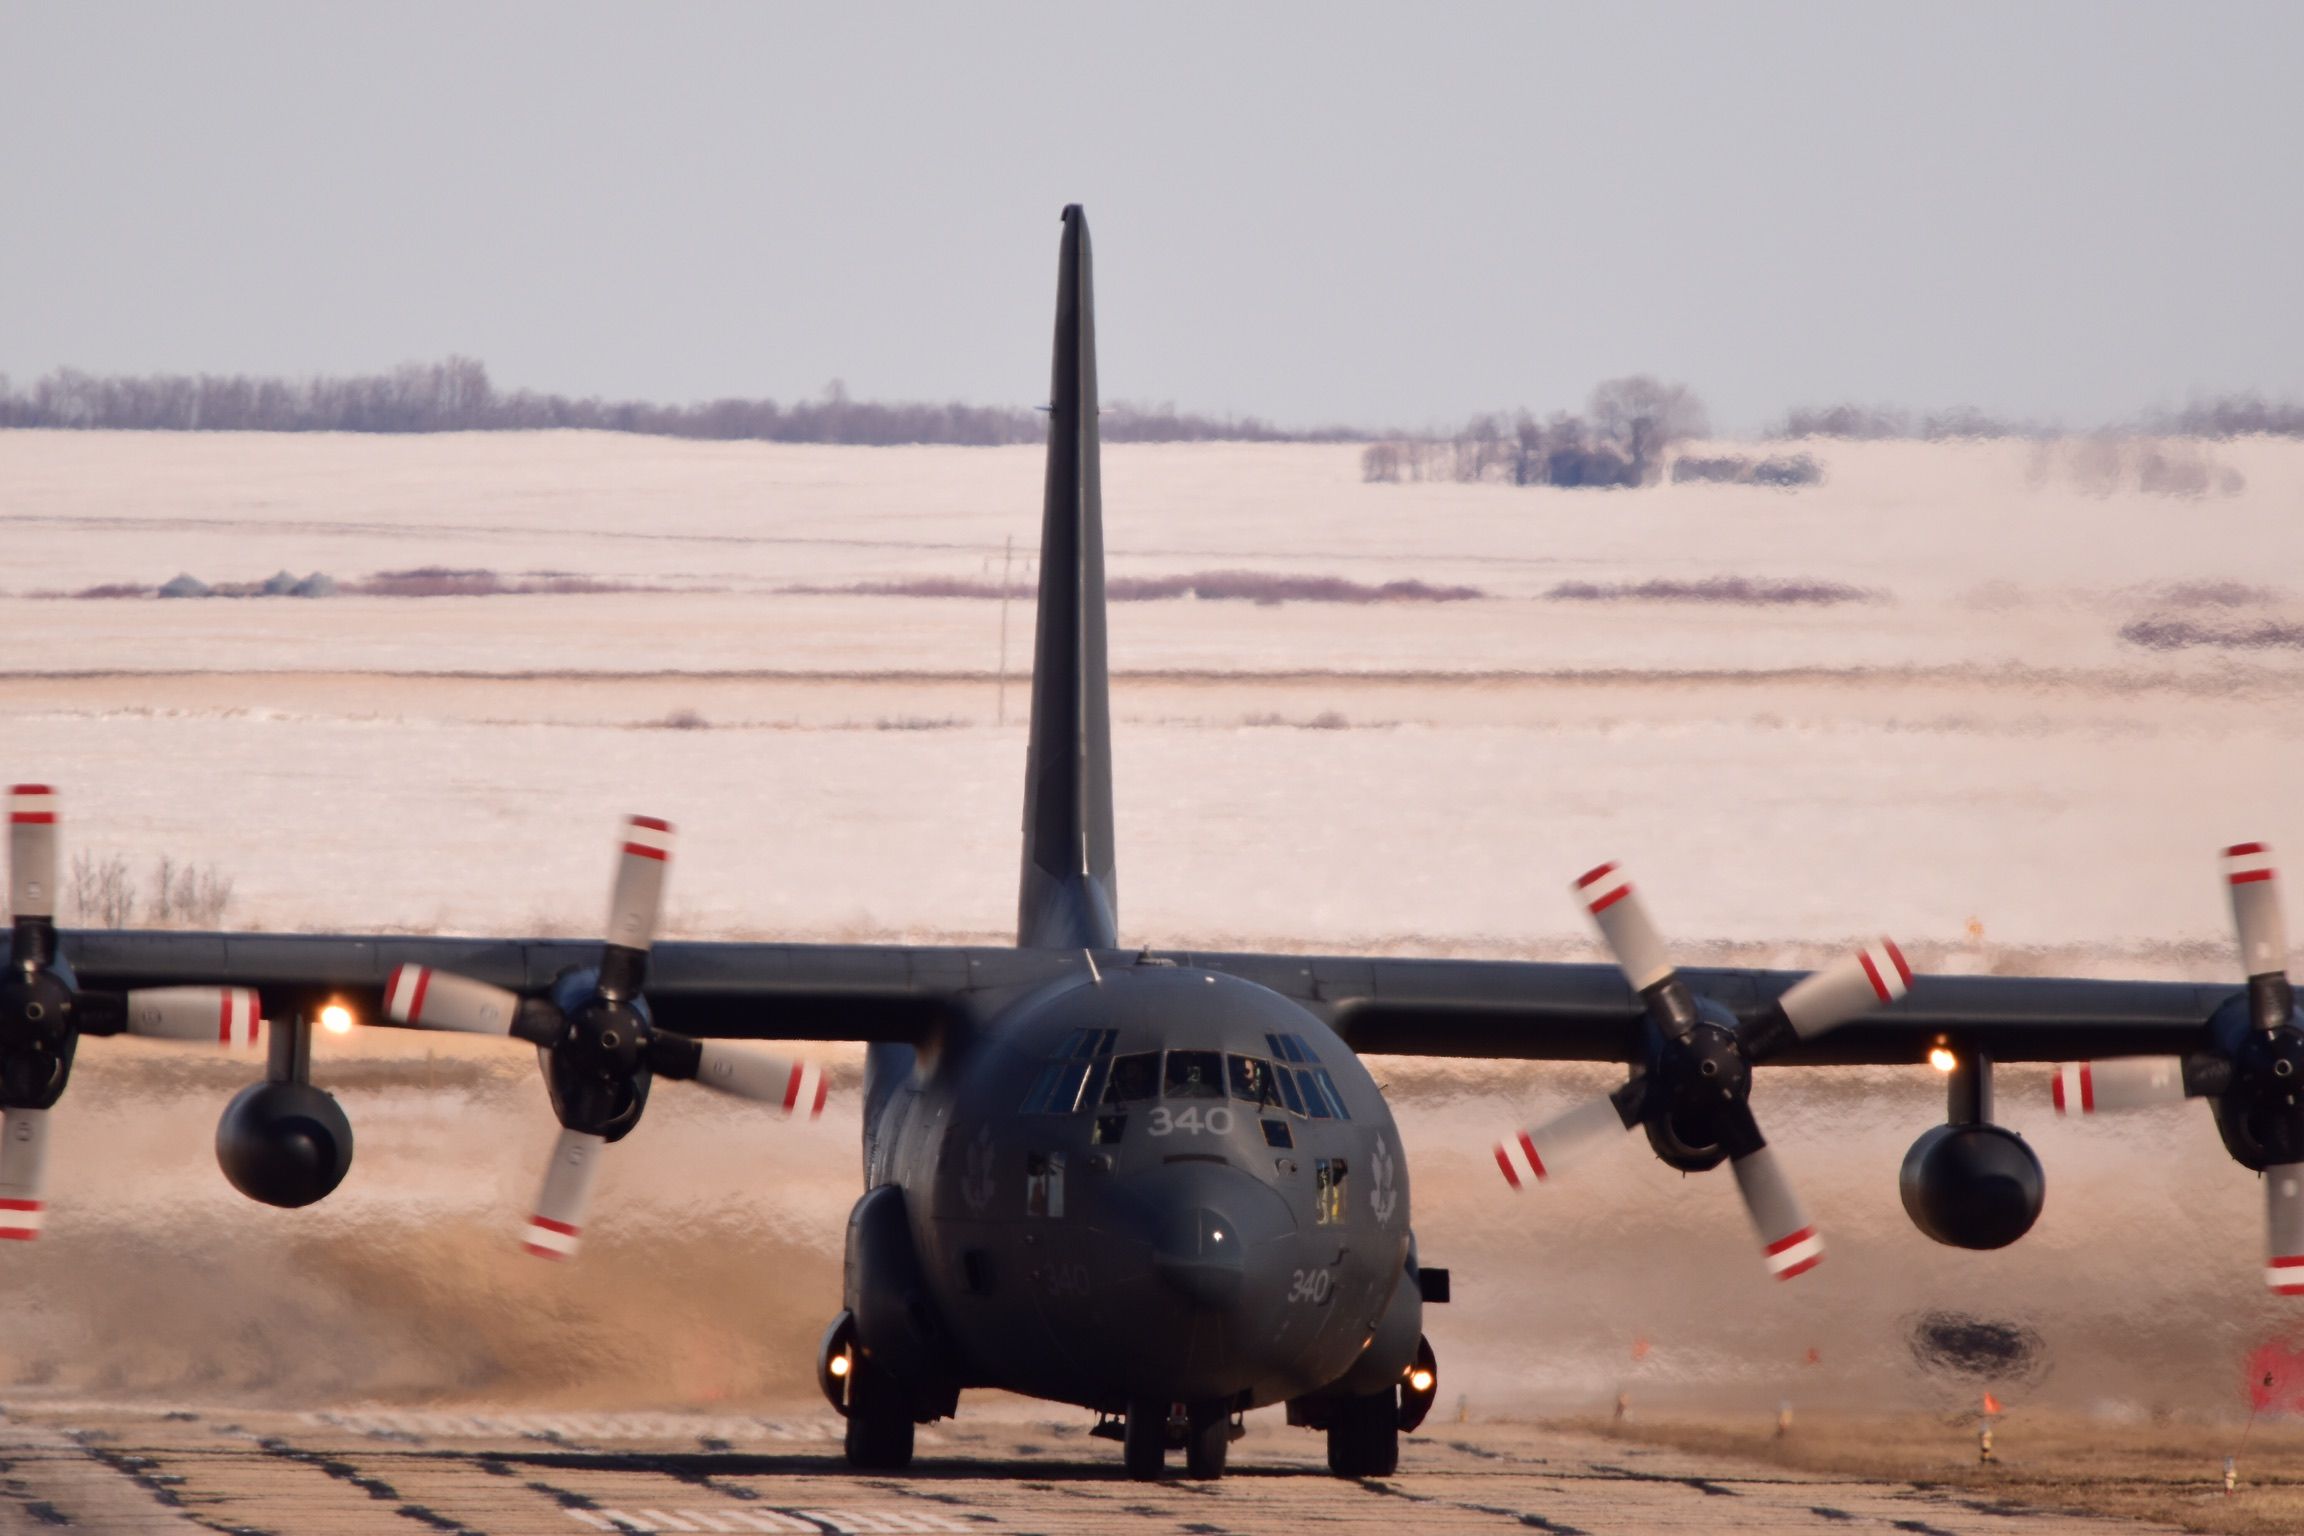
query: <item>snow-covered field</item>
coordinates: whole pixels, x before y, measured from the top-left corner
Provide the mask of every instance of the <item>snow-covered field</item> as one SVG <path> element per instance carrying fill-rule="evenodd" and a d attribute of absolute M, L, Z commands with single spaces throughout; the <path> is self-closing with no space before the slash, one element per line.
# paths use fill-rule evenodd
<path fill-rule="evenodd" d="M 2304 649 L 2293 647 L 2304 445 L 2247 441 L 2210 450 L 2246 487 L 2197 499 L 2086 491 L 2064 452 L 2019 444 L 1812 445 L 1830 478 L 1804 493 L 1683 484 L 1624 494 L 1360 483 L 1354 448 L 1234 445 L 1106 449 L 1108 545 L 1115 578 L 1226 570 L 1471 585 L 1489 596 L 1453 603 L 1123 602 L 1112 613 L 1124 936 L 1161 944 L 1590 956 L 1566 880 L 1606 856 L 1629 861 L 1688 956 L 1800 960 L 1884 927 L 1932 966 L 2221 977 L 2231 972 L 2215 850 L 2242 836 L 2303 850 Z M 60 784 L 71 850 L 208 863 L 234 879 L 234 926 L 582 932 L 598 919 L 616 816 L 653 810 L 682 826 L 669 918 L 687 936 L 1001 938 L 1012 918 L 1026 687 L 1001 675 L 1001 603 L 840 592 L 858 582 L 999 578 L 1007 539 L 1018 551 L 1007 668 L 1028 662 L 1041 461 L 1035 450 L 789 448 L 560 434 L 409 439 L 0 433 L 0 777 Z M 365 1038 L 323 1047 L 363 1140 L 351 1182 L 320 1211 L 292 1216 L 240 1203 L 208 1163 L 206 1129 L 232 1075 L 137 1047 L 90 1046 L 60 1124 L 54 1237 L 9 1260 L 23 1301 L 0 1321 L 0 1372 L 94 1390 L 692 1399 L 794 1388 L 837 1285 L 839 1219 L 854 1191 L 854 1109 L 797 1133 L 665 1093 L 600 1193 L 605 1238 L 577 1271 L 540 1275 L 500 1253 L 551 1128 L 529 1065 L 467 1048 Z M 2057 1353 L 2043 1392 L 2067 1402 L 2220 1411 L 2236 1394 L 2237 1353 L 2287 1317 L 2260 1293 L 2257 1187 L 2216 1148 L 2203 1110 L 2082 1128 L 2053 1121 L 2039 1071 L 2004 1073 L 2004 1112 L 2044 1153 L 2052 1197 L 2034 1236 L 1997 1256 L 1941 1251 L 1906 1226 L 1891 1188 L 1902 1149 L 1938 1111 L 1932 1074 L 1770 1078 L 1763 1115 L 1833 1242 L 1833 1261 L 1795 1288 L 1766 1286 L 1725 1178 L 1679 1181 L 1629 1148 L 1612 1172 L 1508 1202 L 1484 1150 L 1494 1132 L 1598 1084 L 1590 1070 L 1386 1064 L 1415 1160 L 1424 1250 L 1456 1268 L 1459 1301 L 1434 1327 L 1451 1382 L 1492 1407 L 1604 1402 L 1619 1384 L 1732 1404 L 1925 1398 L 1902 1341 L 1910 1314 L 1940 1305 L 2028 1319 Z M 430 566 L 564 573 L 656 589 L 591 595 L 166 601 L 50 598 L 99 584 Z M 1843 582 L 1870 598 L 1823 607 L 1553 599 L 1554 585 L 1721 577 Z M 2270 639 L 2254 648 L 2143 649 L 2118 631 L 2148 617 Z M 666 1364 L 631 1329 L 672 1283 L 695 1358 Z M 547 1319 L 589 1341 L 584 1370 L 559 1359 Z"/>

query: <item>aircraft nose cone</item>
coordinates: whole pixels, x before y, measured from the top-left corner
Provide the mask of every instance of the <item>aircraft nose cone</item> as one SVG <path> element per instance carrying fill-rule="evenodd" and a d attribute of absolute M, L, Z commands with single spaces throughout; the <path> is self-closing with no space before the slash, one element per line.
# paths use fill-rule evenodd
<path fill-rule="evenodd" d="M 1163 1285 L 1193 1306 L 1215 1310 L 1227 1309 L 1239 1300 L 1245 1268 L 1245 1247 L 1237 1227 L 1219 1210 L 1198 1206 L 1169 1214 L 1153 1242 L 1153 1267 Z"/>

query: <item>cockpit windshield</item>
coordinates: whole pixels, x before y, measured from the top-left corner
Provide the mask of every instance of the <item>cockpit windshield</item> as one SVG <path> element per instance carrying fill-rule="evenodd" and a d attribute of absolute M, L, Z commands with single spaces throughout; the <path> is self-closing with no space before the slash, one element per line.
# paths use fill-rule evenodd
<path fill-rule="evenodd" d="M 1159 1085 L 1160 1053 L 1148 1052 L 1121 1056 L 1114 1059 L 1103 1099 L 1106 1104 L 1122 1104 L 1151 1099 L 1157 1096 Z"/>
<path fill-rule="evenodd" d="M 1261 1106 L 1277 1106 L 1282 1102 L 1277 1084 L 1277 1075 L 1270 1063 L 1255 1058 L 1232 1054 L 1228 1059 L 1228 1081 L 1232 1097 Z"/>
<path fill-rule="evenodd" d="M 1265 1109 L 1283 1109 L 1295 1116 L 1317 1120 L 1351 1118 L 1329 1072 L 1310 1062 L 1310 1053 L 1296 1037 L 1274 1037 L 1277 1050 L 1305 1065 L 1209 1050 L 1179 1050 L 1108 1056 L 1113 1032 L 1088 1032 L 1087 1048 L 1101 1052 L 1086 1059 L 1059 1060 L 1046 1065 L 1025 1100 L 1024 1113 L 1054 1114 L 1083 1113 L 1158 1099 L 1233 1099 Z"/>
<path fill-rule="evenodd" d="M 1165 1096 L 1171 1098 L 1222 1098 L 1224 1093 L 1220 1053 L 1212 1051 L 1169 1051 L 1167 1055 L 1164 1089 Z"/>

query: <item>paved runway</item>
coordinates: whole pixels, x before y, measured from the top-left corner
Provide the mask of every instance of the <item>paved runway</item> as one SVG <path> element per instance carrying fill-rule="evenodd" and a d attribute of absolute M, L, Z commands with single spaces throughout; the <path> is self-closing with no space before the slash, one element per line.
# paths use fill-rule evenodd
<path fill-rule="evenodd" d="M 2025 1512 L 1906 1487 L 1818 1477 L 1508 1424 L 1449 1424 L 1407 1440 L 1398 1477 L 1352 1484 L 1327 1475 L 1319 1436 L 1253 1420 L 1222 1483 L 1134 1483 L 1120 1475 L 1118 1446 L 1089 1438 L 1082 1423 L 968 1417 L 922 1432 L 915 1470 L 901 1477 L 853 1475 L 839 1459 L 837 1422 L 828 1415 L 770 1418 L 652 1415 L 335 1412 L 297 1414 L 18 1404 L 0 1411 L 0 1531 L 124 1533 L 229 1532 L 292 1536 L 437 1532 L 516 1536 L 580 1536 L 583 1532 L 1004 1533 L 1375 1531 L 1543 1531 L 1562 1533 L 1765 1531 L 1902 1532 L 1914 1536 L 2058 1536 L 2145 1528 Z"/>

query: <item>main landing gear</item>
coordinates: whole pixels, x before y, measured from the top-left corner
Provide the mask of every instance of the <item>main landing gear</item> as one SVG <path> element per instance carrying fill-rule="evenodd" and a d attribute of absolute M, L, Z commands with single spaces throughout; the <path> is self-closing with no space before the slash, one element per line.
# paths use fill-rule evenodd
<path fill-rule="evenodd" d="M 844 1449 L 849 1465 L 861 1469 L 889 1471 L 905 1469 L 913 1458 L 915 1421 L 910 1396 L 868 1356 L 854 1355 L 848 1374 Z"/>
<path fill-rule="evenodd" d="M 1397 1471 L 1399 1456 L 1400 1410 L 1398 1389 L 1392 1387 L 1381 1392 L 1342 1401 L 1332 1409 L 1327 1431 L 1329 1468 L 1336 1476 L 1351 1478 L 1391 1477 Z"/>
<path fill-rule="evenodd" d="M 1123 1438 L 1125 1467 L 1130 1478 L 1153 1481 L 1163 1476 L 1167 1450 L 1180 1445 L 1185 1452 L 1186 1476 L 1209 1481 L 1223 1476 L 1235 1424 L 1229 1405 L 1219 1401 L 1178 1406 L 1155 1399 L 1134 1399 L 1128 1404 Z"/>

